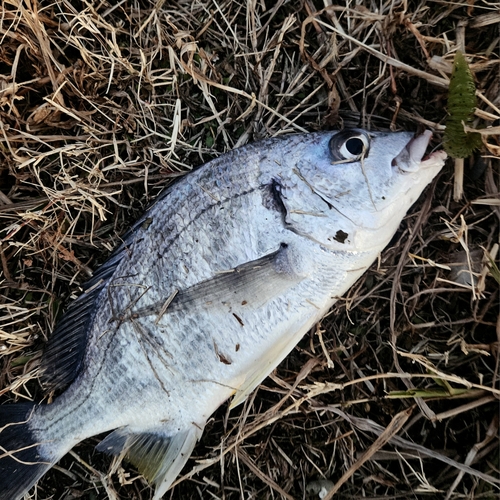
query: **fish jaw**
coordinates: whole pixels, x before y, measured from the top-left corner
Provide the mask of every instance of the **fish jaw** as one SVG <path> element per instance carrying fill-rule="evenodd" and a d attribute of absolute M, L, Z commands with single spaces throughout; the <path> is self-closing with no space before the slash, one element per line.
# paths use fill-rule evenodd
<path fill-rule="evenodd" d="M 411 139 L 405 147 L 394 159 L 392 163 L 402 175 L 414 173 L 420 173 L 414 179 L 415 181 L 426 184 L 435 177 L 442 167 L 447 157 L 445 150 L 436 151 L 425 157 L 425 153 L 432 136 L 432 132 L 426 129 L 422 134 Z"/>
<path fill-rule="evenodd" d="M 374 219 L 378 220 L 368 229 L 369 238 L 373 238 L 376 232 L 380 239 L 382 249 L 386 246 L 400 225 L 402 217 L 418 199 L 424 190 L 428 186 L 441 170 L 447 158 L 446 152 L 441 150 L 433 152 L 425 157 L 425 153 L 432 136 L 431 131 L 425 131 L 424 133 L 411 139 L 402 151 L 391 161 L 392 171 L 392 178 L 388 190 L 390 194 L 386 198 L 387 203 L 381 203 L 377 205 Z M 384 232 L 386 236 L 383 238 Z"/>

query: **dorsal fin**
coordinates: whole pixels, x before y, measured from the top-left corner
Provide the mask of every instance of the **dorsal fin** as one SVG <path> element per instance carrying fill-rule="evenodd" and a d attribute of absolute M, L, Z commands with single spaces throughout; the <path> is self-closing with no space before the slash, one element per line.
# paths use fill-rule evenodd
<path fill-rule="evenodd" d="M 76 378 L 80 371 L 85 353 L 89 328 L 96 310 L 96 302 L 103 291 L 121 259 L 125 247 L 123 243 L 98 270 L 90 280 L 84 286 L 85 291 L 67 309 L 48 341 L 41 362 L 41 374 L 40 379 L 43 387 L 47 392 L 64 389 Z"/>
<path fill-rule="evenodd" d="M 71 303 L 54 330 L 45 347 L 40 368 L 41 372 L 40 379 L 42 386 L 46 392 L 56 391 L 64 389 L 75 380 L 81 370 L 87 344 L 89 330 L 95 313 L 98 300 L 137 233 L 138 228 L 142 227 L 150 215 L 150 209 L 169 194 L 170 187 L 161 193 L 150 208 L 125 233 L 122 237 L 122 243 L 113 251 L 108 259 L 96 271 L 91 279 L 83 285 L 84 291 L 75 301 Z"/>

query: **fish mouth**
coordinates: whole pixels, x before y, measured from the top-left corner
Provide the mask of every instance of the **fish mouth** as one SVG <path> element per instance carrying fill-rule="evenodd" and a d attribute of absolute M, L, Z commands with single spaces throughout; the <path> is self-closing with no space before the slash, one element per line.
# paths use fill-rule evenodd
<path fill-rule="evenodd" d="M 411 139 L 405 147 L 392 161 L 392 166 L 397 167 L 401 174 L 414 173 L 422 169 L 441 166 L 447 157 L 445 151 L 437 151 L 425 156 L 426 149 L 432 137 L 432 132 L 426 129 L 422 134 Z"/>

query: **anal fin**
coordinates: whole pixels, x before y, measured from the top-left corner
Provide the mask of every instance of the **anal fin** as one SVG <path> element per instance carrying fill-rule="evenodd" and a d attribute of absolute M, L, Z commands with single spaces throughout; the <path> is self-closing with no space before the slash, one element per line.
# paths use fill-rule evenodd
<path fill-rule="evenodd" d="M 184 466 L 202 433 L 203 429 L 192 424 L 189 428 L 171 436 L 161 427 L 149 430 L 143 433 L 133 433 L 127 428 L 117 429 L 109 435 L 97 446 L 97 450 L 114 455 L 123 454 L 124 458 L 136 467 L 141 474 L 149 481 L 155 485 L 156 489 L 153 500 L 159 500 L 172 484 Z"/>

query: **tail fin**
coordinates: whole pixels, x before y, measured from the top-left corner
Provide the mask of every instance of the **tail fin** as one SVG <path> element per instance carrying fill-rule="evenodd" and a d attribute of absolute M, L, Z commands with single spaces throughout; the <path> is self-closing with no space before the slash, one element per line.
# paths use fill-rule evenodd
<path fill-rule="evenodd" d="M 35 409 L 35 405 L 28 403 L 0 406 L 0 500 L 19 500 L 53 464 L 43 460 L 34 436 L 28 424 L 30 417 Z"/>

